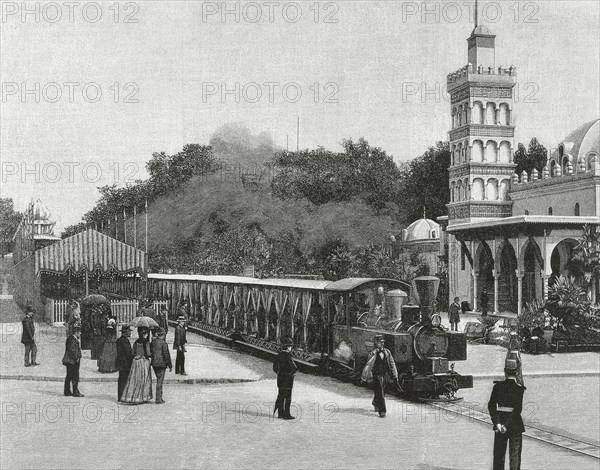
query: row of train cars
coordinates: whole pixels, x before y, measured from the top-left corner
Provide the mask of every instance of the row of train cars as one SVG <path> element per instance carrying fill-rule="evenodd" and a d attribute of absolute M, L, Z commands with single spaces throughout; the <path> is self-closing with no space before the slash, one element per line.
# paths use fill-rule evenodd
<path fill-rule="evenodd" d="M 467 360 L 467 339 L 463 333 L 447 330 L 442 327 L 440 315 L 434 309 L 440 280 L 432 276 L 417 277 L 409 284 L 399 280 L 376 278 L 349 278 L 336 281 L 281 278 L 266 279 L 232 276 L 211 276 L 172 274 L 148 274 L 148 293 L 156 299 L 169 299 L 175 304 L 187 298 L 192 306 L 192 317 L 196 319 L 189 326 L 190 330 L 218 341 L 231 344 L 251 354 L 271 358 L 279 352 L 281 342 L 286 338 L 295 338 L 294 358 L 301 370 L 326 374 L 358 383 L 369 354 L 374 348 L 374 335 L 384 335 L 386 347 L 392 352 L 399 374 L 399 388 L 390 383 L 390 390 L 411 399 L 457 401 L 456 392 L 462 388 L 473 388 L 473 376 L 461 374 L 454 370 L 454 362 Z"/>

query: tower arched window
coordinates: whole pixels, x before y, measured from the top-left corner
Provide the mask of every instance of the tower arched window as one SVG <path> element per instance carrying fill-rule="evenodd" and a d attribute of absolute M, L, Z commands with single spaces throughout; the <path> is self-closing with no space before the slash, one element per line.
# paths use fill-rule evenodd
<path fill-rule="evenodd" d="M 580 216 L 580 205 L 581 204 L 577 203 L 575 205 L 574 211 L 574 215 L 576 216 Z"/>
<path fill-rule="evenodd" d="M 548 215 L 553 215 L 553 209 L 554 208 L 550 207 L 548 209 Z"/>

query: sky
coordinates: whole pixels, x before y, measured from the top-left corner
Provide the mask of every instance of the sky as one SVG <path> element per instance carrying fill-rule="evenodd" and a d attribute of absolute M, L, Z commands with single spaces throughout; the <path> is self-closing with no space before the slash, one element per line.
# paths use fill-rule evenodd
<path fill-rule="evenodd" d="M 445 89 L 446 75 L 467 64 L 467 38 L 473 28 L 473 2 L 349 1 L 249 2 L 161 1 L 111 2 L 2 2 L 0 22 L 0 197 L 13 197 L 17 210 L 24 210 L 29 200 L 41 198 L 57 222 L 57 230 L 78 222 L 100 197 L 96 187 L 115 183 L 121 185 L 146 177 L 145 164 L 155 152 L 177 153 L 187 143 L 207 144 L 212 133 L 225 123 L 243 123 L 256 133 L 269 131 L 279 147 L 340 149 L 341 139 L 362 137 L 391 154 L 398 163 L 418 156 L 438 140 L 446 140 L 450 124 L 450 107 Z M 496 65 L 517 66 L 516 141 L 527 143 L 535 135 L 546 147 L 554 147 L 576 127 L 600 116 L 599 1 L 480 1 L 479 20 L 496 34 Z M 300 141 L 296 140 L 296 122 L 300 118 Z"/>

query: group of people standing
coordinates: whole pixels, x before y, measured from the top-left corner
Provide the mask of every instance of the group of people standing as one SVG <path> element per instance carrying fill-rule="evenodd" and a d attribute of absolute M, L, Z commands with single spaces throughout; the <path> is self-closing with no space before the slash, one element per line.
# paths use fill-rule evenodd
<path fill-rule="evenodd" d="M 92 340 L 91 349 L 91 358 L 97 360 L 99 372 L 106 373 L 119 372 L 117 396 L 119 402 L 134 404 L 139 404 L 151 401 L 153 397 L 151 368 L 156 376 L 156 404 L 163 404 L 163 385 L 166 369 L 172 370 L 170 351 L 165 339 L 168 329 L 168 309 L 163 306 L 159 314 L 155 315 L 151 303 L 144 303 L 137 315 L 150 315 L 159 327 L 153 329 L 142 327 L 138 327 L 138 337 L 132 346 L 130 340 L 132 329 L 130 325 L 121 326 L 121 336 L 117 340 L 117 320 L 110 312 L 96 321 L 96 334 L 100 321 L 104 326 L 103 339 L 101 343 Z M 64 386 L 64 396 L 84 397 L 79 388 L 79 372 L 82 355 L 81 350 L 81 312 L 78 301 L 72 300 L 70 304 L 70 311 L 66 321 L 67 337 L 62 364 L 67 368 Z M 173 347 L 177 352 L 176 373 L 186 375 L 185 368 L 186 318 L 181 314 L 178 318 Z M 35 332 L 30 310 L 23 321 L 24 331 L 23 342 L 26 347 L 26 366 L 30 365 L 27 358 L 30 353 L 35 363 L 35 352 L 31 353 L 32 347 L 28 337 L 33 338 Z M 151 332 L 155 337 L 150 340 Z"/>

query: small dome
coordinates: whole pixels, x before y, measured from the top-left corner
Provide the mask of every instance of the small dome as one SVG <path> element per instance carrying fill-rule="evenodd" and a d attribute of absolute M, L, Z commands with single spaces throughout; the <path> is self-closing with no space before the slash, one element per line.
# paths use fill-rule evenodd
<path fill-rule="evenodd" d="M 430 219 L 422 218 L 412 223 L 406 230 L 406 235 L 403 241 L 426 240 L 430 240 L 439 239 L 440 233 L 440 225 Z"/>
<path fill-rule="evenodd" d="M 42 203 L 40 199 L 39 199 L 34 203 L 33 210 L 33 215 L 35 220 L 45 221 L 49 221 L 49 220 L 51 216 L 50 212 L 46 206 Z"/>
<path fill-rule="evenodd" d="M 472 31 L 472 35 L 493 35 L 489 28 L 484 25 L 479 25 Z"/>
<path fill-rule="evenodd" d="M 579 127 L 568 135 L 558 146 L 563 148 L 563 155 L 572 155 L 576 164 L 581 158 L 585 158 L 590 154 L 600 154 L 600 118 L 586 123 Z M 553 153 L 553 157 L 558 158 L 560 150 L 556 149 Z"/>

